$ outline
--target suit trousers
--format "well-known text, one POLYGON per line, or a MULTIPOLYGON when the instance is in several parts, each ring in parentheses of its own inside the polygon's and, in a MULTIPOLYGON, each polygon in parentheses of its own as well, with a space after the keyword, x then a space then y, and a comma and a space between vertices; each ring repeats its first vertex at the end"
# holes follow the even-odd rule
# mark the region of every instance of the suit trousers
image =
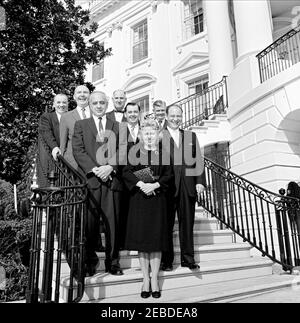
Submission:
POLYGON ((119 232, 120 196, 120 192, 112 191, 107 185, 100 185, 100 187, 96 189, 89 189, 89 195, 88 208, 86 226, 86 264, 96 265, 98 262, 98 258, 95 252, 97 248, 100 231, 100 219, 101 213, 108 220, 103 222, 106 223, 105 229, 108 245, 106 245, 106 259, 105 264, 106 268, 119 267, 119 237, 118 230, 119 232))
POLYGON ((173 265, 174 257, 173 232, 174 228, 176 212, 177 212, 178 221, 179 225, 179 234, 181 257, 181 264, 184 263, 190 264, 195 263, 194 256, 194 233, 195 211, 196 197, 189 196, 186 190, 183 185, 180 185, 177 196, 173 199, 169 198, 168 230, 168 252, 164 252, 162 256, 162 263, 167 266, 173 265))

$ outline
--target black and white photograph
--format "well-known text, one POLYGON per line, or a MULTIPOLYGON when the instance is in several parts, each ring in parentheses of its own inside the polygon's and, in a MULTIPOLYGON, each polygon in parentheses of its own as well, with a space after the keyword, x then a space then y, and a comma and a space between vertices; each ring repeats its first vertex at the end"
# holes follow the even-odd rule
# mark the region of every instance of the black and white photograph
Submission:
POLYGON ((300 303, 300 0, 0 0, 0 304, 81 303, 91 307, 97 320, 112 319, 132 320, 147 319, 200 319, 204 303, 300 303))

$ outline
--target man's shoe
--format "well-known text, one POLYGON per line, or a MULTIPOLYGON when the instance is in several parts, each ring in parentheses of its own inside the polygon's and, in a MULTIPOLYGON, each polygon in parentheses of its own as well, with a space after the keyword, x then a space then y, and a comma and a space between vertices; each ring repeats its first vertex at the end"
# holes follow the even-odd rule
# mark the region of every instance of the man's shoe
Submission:
POLYGON ((162 271, 167 271, 168 272, 173 271, 173 266, 171 265, 162 265, 161 268, 162 271))
POLYGON ((195 270, 200 269, 200 266, 194 263, 182 263, 181 266, 183 267, 187 267, 191 270, 195 270))
POLYGON ((116 267, 113 267, 108 270, 105 271, 108 272, 112 275, 119 276, 120 276, 124 274, 122 270, 121 269, 116 267))

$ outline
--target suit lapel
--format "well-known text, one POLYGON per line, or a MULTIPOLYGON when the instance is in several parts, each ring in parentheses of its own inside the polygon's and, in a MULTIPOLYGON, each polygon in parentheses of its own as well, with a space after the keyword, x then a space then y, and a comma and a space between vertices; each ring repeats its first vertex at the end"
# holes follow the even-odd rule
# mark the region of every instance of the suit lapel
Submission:
POLYGON ((106 122, 105 131, 105 136, 107 139, 107 141, 110 136, 113 130, 114 123, 111 119, 107 118, 106 122))
POLYGON ((52 119, 54 134, 56 140, 59 145, 60 134, 59 133, 59 122, 56 112, 52 112, 54 113, 51 113, 50 118, 52 119))
POLYGON ((77 109, 76 107, 73 111, 72 115, 75 120, 76 121, 81 120, 80 116, 77 110, 77 109))
POLYGON ((99 137, 95 122, 93 117, 92 117, 88 119, 89 124, 93 137, 94 139, 95 137, 95 142, 100 141, 96 139, 99 137))
POLYGON ((184 138, 184 130, 180 129, 179 130, 179 148, 181 148, 183 144, 184 138))

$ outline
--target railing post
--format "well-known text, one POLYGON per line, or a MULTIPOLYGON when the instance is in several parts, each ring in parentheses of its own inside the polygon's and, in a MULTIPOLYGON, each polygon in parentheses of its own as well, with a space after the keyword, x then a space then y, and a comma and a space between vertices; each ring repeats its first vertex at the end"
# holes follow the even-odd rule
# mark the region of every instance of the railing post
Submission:
POLYGON ((52 302, 52 292, 53 260, 54 246, 55 230, 56 218, 57 210, 55 205, 56 201, 54 194, 61 193, 60 189, 55 186, 55 183, 58 177, 54 171, 51 171, 48 177, 50 184, 49 188, 47 190, 50 194, 49 203, 46 209, 46 218, 45 241, 44 258, 43 275, 42 286, 41 303, 47 303, 52 302))
POLYGON ((226 99, 225 104, 225 108, 228 109, 229 102, 228 99, 228 93, 227 80, 227 76, 223 76, 223 80, 225 89, 226 98, 225 101, 226 99))
MULTIPOLYGON (((292 255, 291 251, 289 234, 288 223, 286 216, 286 211, 284 211, 285 205, 286 207, 286 203, 284 200, 285 190, 280 188, 279 192, 282 197, 281 203, 283 209, 281 210, 276 209, 276 217, 278 233, 280 252, 281 259, 282 263, 286 264, 289 266, 293 267, 292 259, 292 255)), ((283 270, 287 270, 291 268, 289 268, 285 266, 283 266, 283 270)))

